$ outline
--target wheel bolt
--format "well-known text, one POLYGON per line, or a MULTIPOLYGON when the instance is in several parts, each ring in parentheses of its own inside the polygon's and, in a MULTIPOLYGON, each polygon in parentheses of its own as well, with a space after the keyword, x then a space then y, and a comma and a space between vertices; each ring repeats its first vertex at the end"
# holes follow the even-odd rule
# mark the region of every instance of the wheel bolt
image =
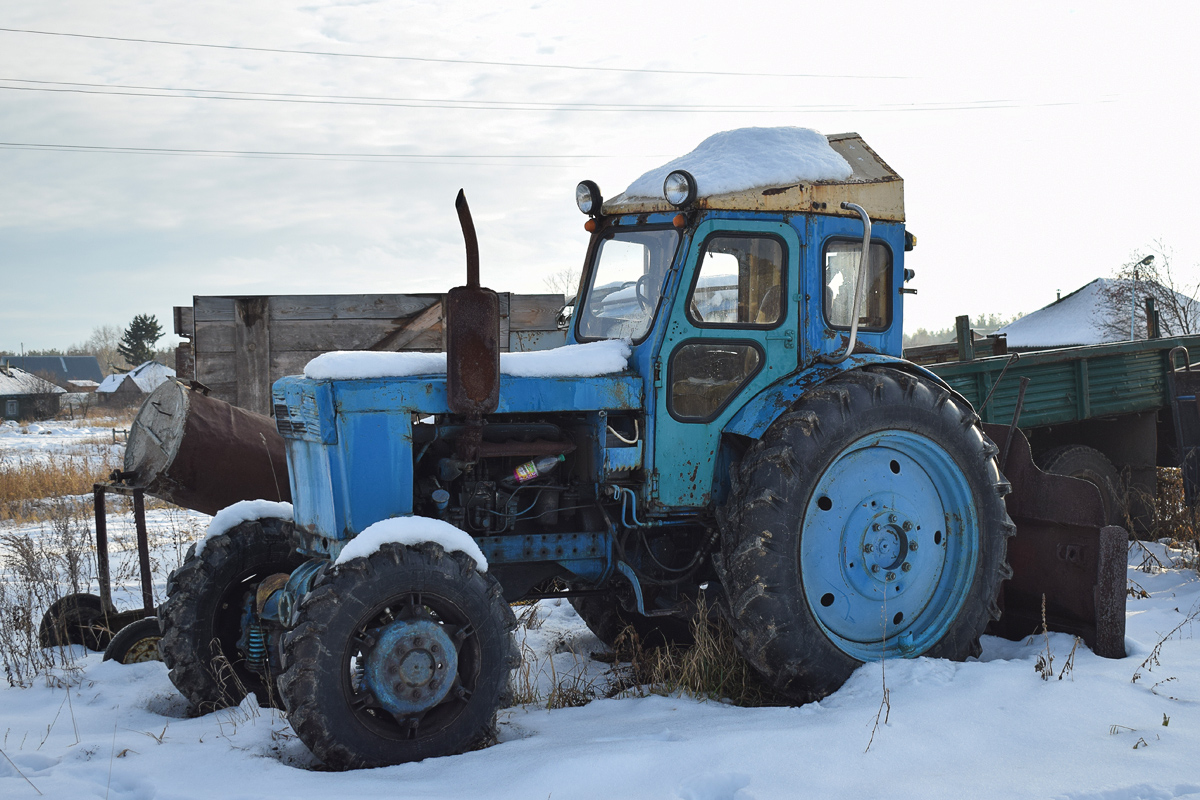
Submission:
POLYGON ((913 527, 912 523, 909 521, 905 521, 902 526, 903 530, 906 532, 911 531, 913 527))
POLYGON ((873 545, 870 543, 865 543, 863 546, 863 553, 869 553, 873 551, 873 545))
POLYGON ((909 541, 909 549, 914 552, 918 550, 918 543, 915 541, 909 541))
POLYGON ((873 523, 872 526, 872 531, 879 531, 881 526, 877 523, 873 523))
POLYGON ((897 520, 897 516, 894 514, 890 514, 888 519, 890 523, 895 523, 897 520))
POLYGON ((871 566, 871 572, 874 573, 878 573, 880 570, 879 564, 875 564, 871 566))
POLYGON ((901 570, 904 572, 908 572, 912 569, 912 565, 908 562, 904 562, 901 566, 901 570))
POLYGON ((891 582, 895 580, 896 576, 894 572, 888 572, 885 577, 886 581, 891 582))

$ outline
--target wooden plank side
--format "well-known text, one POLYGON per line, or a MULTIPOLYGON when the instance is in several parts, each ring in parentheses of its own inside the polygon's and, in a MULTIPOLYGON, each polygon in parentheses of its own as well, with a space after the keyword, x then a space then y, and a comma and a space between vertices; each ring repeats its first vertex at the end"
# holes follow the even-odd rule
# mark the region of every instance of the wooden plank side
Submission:
POLYGON ((196 322, 234 322, 234 298, 230 296, 193 296, 194 318, 196 322))
POLYGON ((194 309, 191 307, 183 307, 175 306, 173 310, 174 331, 176 335, 190 339, 194 337, 194 309))
POLYGON ((195 365, 195 373, 197 381, 208 386, 226 383, 235 384, 237 379, 235 360, 233 352, 197 355, 195 365))
POLYGON ((237 406, 261 414, 271 414, 270 395, 269 366, 271 341, 269 311, 270 299, 265 297, 240 298, 235 301, 235 368, 237 379, 237 406))
POLYGON ((511 325, 510 320, 511 294, 506 292, 498 293, 499 299, 499 311, 500 315, 499 326, 499 346, 502 352, 510 350, 509 344, 511 325))
POLYGON ((361 319, 400 320, 418 315, 443 298, 441 294, 350 294, 346 295, 278 295, 271 298, 271 322, 279 320, 340 320, 361 319))
POLYGON ((548 294, 526 295, 512 294, 509 309, 509 321, 510 329, 516 331, 537 330, 548 331, 557 330, 557 318, 565 302, 564 295, 548 294))

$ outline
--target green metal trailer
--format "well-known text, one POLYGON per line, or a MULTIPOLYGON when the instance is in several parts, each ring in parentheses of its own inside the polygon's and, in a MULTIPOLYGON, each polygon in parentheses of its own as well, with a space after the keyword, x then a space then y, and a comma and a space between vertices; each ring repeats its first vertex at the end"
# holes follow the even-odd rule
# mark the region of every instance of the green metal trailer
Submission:
POLYGON ((1104 497, 1110 524, 1124 524, 1127 511, 1134 530, 1147 530, 1156 489, 1157 466, 1183 466, 1184 456, 1200 442, 1193 442, 1191 419, 1197 412, 1188 368, 1191 353, 1200 356, 1200 335, 1193 335, 973 357, 977 344, 957 347, 958 361, 925 365, 968 399, 986 423, 1017 424, 1029 438, 1036 463, 1046 471, 1083 478, 1097 485, 1104 497))

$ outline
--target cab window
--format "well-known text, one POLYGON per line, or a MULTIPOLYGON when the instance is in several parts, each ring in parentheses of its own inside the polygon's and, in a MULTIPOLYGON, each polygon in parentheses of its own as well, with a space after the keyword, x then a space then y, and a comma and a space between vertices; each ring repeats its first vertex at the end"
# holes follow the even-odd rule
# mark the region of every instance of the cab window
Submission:
POLYGON ((786 263, 786 252, 783 242, 776 237, 721 235, 709 238, 704 244, 687 307, 688 318, 697 326, 706 327, 712 326, 745 328, 772 327, 782 321, 786 311, 782 299, 784 295, 784 267, 786 263))
MULTIPOLYGON (((831 240, 826 244, 824 256, 824 310, 827 323, 834 328, 851 328, 855 286, 862 249, 861 240, 831 240)), ((871 246, 868 268, 864 276, 865 286, 859 321, 859 330, 884 330, 891 325, 891 294, 890 277, 892 273, 891 251, 884 244, 873 242, 871 246)))

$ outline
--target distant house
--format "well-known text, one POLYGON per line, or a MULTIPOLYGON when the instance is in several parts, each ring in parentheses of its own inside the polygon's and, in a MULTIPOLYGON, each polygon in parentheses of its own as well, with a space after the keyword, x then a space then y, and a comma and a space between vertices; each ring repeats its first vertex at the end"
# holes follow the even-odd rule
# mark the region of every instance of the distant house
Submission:
MULTIPOLYGON (((1112 309, 1108 294, 1114 280, 1100 278, 1040 309, 1018 319, 996 331, 997 335, 1006 335, 1008 350, 1027 350, 1098 344, 1129 340, 1129 308, 1119 313, 1112 309)), ((1147 337, 1140 313, 1136 332, 1138 339, 1147 337)), ((1179 294, 1182 308, 1196 308, 1196 303, 1179 294)), ((1196 313, 1196 318, 1191 321, 1191 330, 1200 330, 1200 313, 1196 313)))
POLYGON ((141 403, 145 396, 163 383, 175 377, 175 370, 155 361, 147 361, 127 373, 110 375, 102 381, 95 391, 101 402, 110 405, 132 405, 141 403))
POLYGON ((93 381, 98 384, 104 377, 97 357, 93 355, 86 356, 0 356, 0 362, 20 369, 28 373, 38 375, 65 389, 72 391, 80 391, 67 385, 72 381, 93 381))
POLYGON ((0 411, 5 419, 43 419, 55 416, 60 409, 60 396, 66 393, 64 389, 26 371, 0 363, 0 411))

